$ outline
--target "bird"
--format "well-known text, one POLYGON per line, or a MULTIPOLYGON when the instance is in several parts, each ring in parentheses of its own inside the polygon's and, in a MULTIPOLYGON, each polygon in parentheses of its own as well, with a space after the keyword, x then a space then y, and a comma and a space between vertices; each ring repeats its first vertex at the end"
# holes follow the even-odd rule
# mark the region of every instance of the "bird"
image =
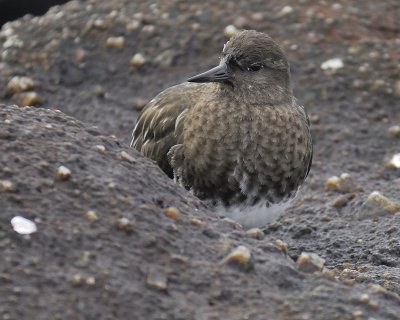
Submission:
POLYGON ((131 145, 145 156, 154 160, 165 173, 177 183, 214 207, 224 210, 226 216, 250 227, 265 223, 278 211, 271 208, 284 208, 296 194, 308 175, 312 163, 313 147, 309 119, 304 107, 298 104, 291 87, 289 63, 282 48, 267 34, 253 30, 243 30, 232 36, 223 48, 219 63, 216 67, 192 77, 185 82, 168 88, 160 93, 145 106, 139 115, 133 131, 131 145))

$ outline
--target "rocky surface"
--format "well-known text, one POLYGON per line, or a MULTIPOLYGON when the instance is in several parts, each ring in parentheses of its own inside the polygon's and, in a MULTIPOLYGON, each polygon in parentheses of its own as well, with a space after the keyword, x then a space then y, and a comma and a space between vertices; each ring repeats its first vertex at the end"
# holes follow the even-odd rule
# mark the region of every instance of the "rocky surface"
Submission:
POLYGON ((99 1, 71 2, 53 9, 42 17, 28 17, 4 26, 0 33, 0 101, 5 104, 36 105, 30 108, 0 106, 0 239, 3 261, 0 265, 0 316, 4 319, 100 319, 247 319, 400 319, 400 164, 395 155, 399 153, 399 111, 400 4, 396 1, 374 2, 289 1, 283 5, 280 1, 194 2, 166 1, 142 2, 99 1), (240 28, 251 28, 266 32, 283 45, 291 62, 295 94, 310 113, 315 154, 312 170, 294 205, 276 222, 256 230, 244 231, 236 223, 216 220, 202 203, 174 185, 153 163, 127 147, 138 110, 159 91, 215 64, 223 44, 231 33, 240 28), (15 232, 9 221, 18 214, 36 223, 37 231, 27 236, 15 232))

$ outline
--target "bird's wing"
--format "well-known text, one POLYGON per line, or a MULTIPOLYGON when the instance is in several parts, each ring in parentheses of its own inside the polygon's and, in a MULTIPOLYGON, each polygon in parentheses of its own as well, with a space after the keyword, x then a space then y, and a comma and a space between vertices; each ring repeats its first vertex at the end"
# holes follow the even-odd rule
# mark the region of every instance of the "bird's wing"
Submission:
POLYGON ((147 104, 139 116, 135 127, 132 134, 132 140, 131 145, 146 156, 156 161, 161 168, 168 176, 173 177, 173 171, 168 161, 167 154, 169 150, 181 140, 182 127, 184 115, 196 102, 202 91, 200 84, 184 83, 169 88, 162 92, 147 104))
MULTIPOLYGON (((312 163, 313 155, 313 146, 312 137, 310 133, 309 146, 309 161, 308 166, 304 179, 307 177, 310 171, 312 163)), ((310 122, 308 114, 304 106, 299 105, 302 111, 303 116, 308 127, 310 130, 310 122)))

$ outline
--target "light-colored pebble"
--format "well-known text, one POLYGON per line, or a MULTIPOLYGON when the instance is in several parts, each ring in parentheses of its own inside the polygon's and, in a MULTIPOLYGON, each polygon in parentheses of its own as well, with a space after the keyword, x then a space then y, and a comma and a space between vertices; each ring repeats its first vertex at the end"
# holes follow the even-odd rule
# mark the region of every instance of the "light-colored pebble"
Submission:
POLYGON ((166 210, 166 215, 170 218, 176 220, 180 220, 181 218, 181 214, 177 208, 173 207, 168 207, 166 210))
POLYGON ((131 223, 129 219, 125 217, 122 217, 117 220, 117 227, 122 230, 129 230, 131 226, 131 223))
POLYGON ((224 31, 224 35, 229 38, 236 34, 238 31, 238 29, 233 25, 229 25, 225 27, 224 31))
POLYGON ((17 104, 22 107, 30 106, 34 106, 39 104, 41 103, 41 99, 38 93, 37 93, 33 91, 29 91, 31 92, 26 92, 19 94, 17 100, 17 104))
POLYGON ((95 222, 99 219, 97 213, 95 211, 91 210, 89 210, 88 212, 87 210, 86 216, 87 220, 91 222, 95 222))
POLYGON ((131 58, 130 63, 130 64, 136 67, 139 67, 145 64, 146 63, 146 59, 143 54, 139 53, 137 53, 131 58))
POLYGON ((57 171, 57 176, 62 180, 68 180, 71 176, 72 175, 71 170, 64 166, 60 166, 57 171))
POLYGON ((221 262, 221 264, 225 264, 239 267, 241 270, 245 271, 249 271, 253 269, 254 268, 254 264, 250 250, 244 246, 239 246, 235 249, 224 258, 221 262))
POLYGON ((29 235, 37 231, 37 227, 35 223, 35 222, 32 221, 21 216, 16 216, 11 219, 11 224, 15 232, 19 234, 25 235, 29 235))
POLYGON ((321 258, 321 257, 314 253, 312 253, 302 252, 300 256, 298 257, 297 262, 299 270, 308 273, 314 273, 312 272, 322 271, 323 267, 324 267, 325 259, 321 258))
POLYGON ((338 58, 334 58, 326 61, 321 64, 321 69, 323 70, 327 70, 331 69, 332 70, 336 70, 344 67, 344 65, 342 59, 338 58))
POLYGON ((288 249, 288 244, 285 242, 279 239, 278 239, 274 241, 274 243, 277 247, 283 251, 287 251, 288 249))
POLYGON ((120 160, 122 160, 132 163, 136 163, 136 159, 132 156, 126 152, 124 151, 122 151, 118 153, 117 156, 120 160))
POLYGON ((94 146, 95 150, 96 150, 101 153, 105 153, 106 149, 104 145, 96 145, 94 146))
POLYGON ((387 164, 388 169, 389 168, 398 169, 400 168, 400 153, 393 155, 392 157, 387 164))
POLYGON ((388 130, 389 135, 393 137, 400 137, 400 126, 398 125, 394 125, 396 126, 391 126, 388 130))
POLYGON ((11 78, 7 85, 7 89, 6 90, 8 94, 13 94, 19 92, 23 92, 32 90, 34 87, 34 82, 31 78, 22 76, 13 76, 15 77, 11 78))
POLYGON ((0 191, 5 192, 13 192, 15 191, 15 187, 13 183, 11 181, 7 180, 0 180, 0 191))
POLYGON ((149 287, 163 291, 167 289, 167 277, 164 272, 156 269, 150 269, 147 275, 146 283, 149 287))
POLYGON ((261 229, 257 228, 254 228, 247 230, 245 233, 248 237, 256 239, 261 240, 265 237, 264 233, 261 229))
POLYGON ((120 49, 124 47, 125 43, 125 39, 123 36, 120 36, 116 37, 109 37, 106 41, 106 46, 110 48, 120 49))

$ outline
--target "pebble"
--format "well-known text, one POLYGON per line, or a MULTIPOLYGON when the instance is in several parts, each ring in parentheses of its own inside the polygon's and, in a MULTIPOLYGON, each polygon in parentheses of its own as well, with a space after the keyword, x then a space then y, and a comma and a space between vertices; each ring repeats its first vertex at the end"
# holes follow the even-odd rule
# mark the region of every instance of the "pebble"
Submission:
POLYGON ((120 49, 124 47, 125 43, 125 39, 123 36, 120 36, 116 37, 109 37, 106 41, 106 46, 110 48, 120 49))
POLYGON ((250 229, 245 232, 246 236, 259 240, 260 240, 264 239, 265 235, 263 231, 261 229, 257 228, 253 228, 251 229, 250 229))
POLYGON ((94 277, 92 276, 91 276, 87 278, 85 282, 86 284, 86 285, 90 286, 94 286, 96 281, 94 277))
POLYGON ((329 70, 327 69, 336 70, 344 67, 344 65, 342 59, 338 58, 334 58, 326 61, 321 64, 321 69, 324 70, 329 70))
POLYGON ((71 176, 71 170, 64 166, 60 166, 57 171, 57 176, 62 180, 68 180, 71 176))
POLYGON ((154 269, 150 269, 147 275, 146 283, 149 287, 164 291, 165 290, 167 289, 167 277, 163 271, 158 270, 154 269))
POLYGON ((396 126, 391 126, 388 130, 389 135, 393 137, 400 137, 400 126, 398 125, 394 125, 396 126))
POLYGON ((194 225, 199 226, 203 226, 205 223, 201 220, 196 218, 192 218, 194 219, 191 219, 191 223, 194 225))
POLYGON ((129 22, 126 25, 126 30, 130 31, 137 30, 140 26, 140 22, 136 20, 133 20, 129 22))
POLYGON ((166 215, 170 218, 176 220, 180 220, 181 218, 181 214, 178 209, 177 209, 173 207, 170 207, 166 209, 166 215))
POLYGON ((241 270, 247 272, 253 269, 254 269, 254 264, 250 250, 244 246, 239 246, 235 249, 224 258, 221 262, 221 264, 225 264, 237 267, 241 270))
POLYGON ((129 219, 125 217, 122 217, 117 220, 117 227, 121 230, 127 231, 131 229, 131 223, 129 219))
POLYGON ((76 61, 80 63, 84 62, 84 59, 85 61, 88 55, 88 52, 85 50, 80 48, 76 50, 74 56, 76 61))
POLYGON ((17 104, 22 107, 29 106, 34 106, 39 104, 40 102, 41 104, 41 99, 37 92, 33 92, 35 91, 32 91, 28 92, 20 93, 17 98, 17 104))
POLYGON ((99 219, 97 213, 95 211, 91 210, 89 210, 88 212, 87 210, 86 216, 87 220, 91 222, 95 222, 99 219))
POLYGON ((6 90, 8 94, 13 94, 18 92, 22 92, 32 90, 34 87, 34 82, 31 78, 22 76, 15 76, 8 82, 6 90))
POLYGON ((122 151, 118 153, 117 156, 120 160, 122 160, 132 163, 136 163, 136 159, 132 156, 126 152, 124 151, 122 151))
POLYGON ((373 191, 368 197, 358 210, 357 215, 358 219, 362 219, 375 218, 381 216, 386 216, 393 215, 400 210, 400 203, 391 200, 383 195, 377 191, 373 191))
POLYGON ((343 173, 339 176, 341 177, 335 176, 331 176, 333 177, 328 178, 325 184, 325 190, 328 191, 332 191, 337 190, 345 192, 353 192, 358 190, 358 189, 355 185, 351 175, 347 173, 343 173))
POLYGON ((294 12, 294 11, 293 7, 292 7, 288 5, 287 5, 283 7, 277 15, 277 17, 282 17, 287 15, 293 12, 294 12))
POLYGON ((141 53, 137 53, 131 58, 130 63, 130 64, 134 66, 139 67, 145 64, 146 62, 146 58, 141 53))
POLYGON ((307 273, 313 273, 318 271, 322 271, 323 267, 324 267, 325 259, 321 258, 321 257, 314 253, 312 253, 302 252, 300 256, 298 257, 297 262, 298 267, 300 271, 307 273))
POLYGON ((150 35, 154 34, 155 30, 155 26, 153 25, 146 25, 142 28, 142 32, 147 36, 152 36, 150 35))
POLYGON ((278 239, 274 241, 274 243, 277 247, 283 251, 287 251, 288 249, 288 244, 285 242, 279 239, 278 239))
POLYGON ((224 28, 224 35, 229 38, 236 34, 239 30, 233 25, 229 25, 224 28))
POLYGON ((400 167, 400 153, 393 155, 389 162, 388 162, 386 166, 389 168, 395 169, 399 169, 400 167))
POLYGON ((5 192, 13 192, 15 191, 15 187, 13 183, 11 181, 7 180, 0 180, 0 191, 5 192))
POLYGON ((11 224, 15 232, 19 234, 25 235, 29 235, 37 231, 37 227, 35 223, 32 221, 25 218, 21 216, 16 216, 11 219, 11 224))
POLYGON ((96 145, 95 144, 94 149, 101 153, 105 153, 106 149, 104 145, 96 145))

